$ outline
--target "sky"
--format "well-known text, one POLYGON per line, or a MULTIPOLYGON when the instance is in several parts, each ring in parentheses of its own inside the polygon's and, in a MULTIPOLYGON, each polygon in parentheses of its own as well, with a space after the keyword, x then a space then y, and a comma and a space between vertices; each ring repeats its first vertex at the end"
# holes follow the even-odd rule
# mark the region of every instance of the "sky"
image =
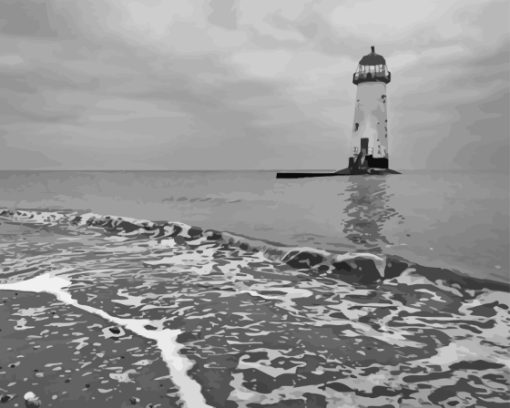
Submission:
POLYGON ((385 58, 393 78, 387 89, 390 167, 397 169, 473 169, 509 171, 510 31, 510 3, 506 0, 89 0, 0 0, 0 169, 336 169, 346 167, 349 154, 356 88, 351 79, 360 58, 369 52, 372 44, 385 58))

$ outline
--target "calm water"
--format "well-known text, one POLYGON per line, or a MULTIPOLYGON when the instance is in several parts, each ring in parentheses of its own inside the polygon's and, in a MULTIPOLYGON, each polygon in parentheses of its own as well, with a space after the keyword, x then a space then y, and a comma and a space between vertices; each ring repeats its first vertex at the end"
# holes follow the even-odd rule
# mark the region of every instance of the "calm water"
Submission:
POLYGON ((0 317, 0 351, 0 392, 11 396, 6 404, 16 404, 16 396, 32 390, 41 398, 44 407, 93 406, 296 408, 380 407, 507 407, 510 388, 510 306, 508 281, 509 213, 508 176, 495 174, 417 173, 386 177, 360 177, 302 180, 276 180, 270 172, 1 172, 0 177, 0 317))

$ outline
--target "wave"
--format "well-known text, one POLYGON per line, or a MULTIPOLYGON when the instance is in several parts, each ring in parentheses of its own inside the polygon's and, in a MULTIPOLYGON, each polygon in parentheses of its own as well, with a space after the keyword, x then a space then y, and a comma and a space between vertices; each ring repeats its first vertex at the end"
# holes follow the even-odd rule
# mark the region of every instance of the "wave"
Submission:
POLYGON ((466 290, 488 289, 510 292, 510 283, 474 278, 456 270, 426 266, 410 261, 395 255, 385 255, 360 252, 336 253, 319 248, 301 247, 290 247, 278 243, 247 237, 229 232, 192 226, 179 222, 162 221, 158 222, 127 217, 67 211, 50 211, 11 209, 0 209, 0 218, 9 221, 31 224, 39 224, 51 226, 64 225, 99 229, 102 233, 115 237, 122 237, 126 239, 148 239, 161 240, 173 238, 177 244, 198 247, 206 243, 213 243, 251 252, 259 252, 267 259, 281 263, 296 270, 336 278, 349 283, 374 284, 381 281, 412 275, 419 275, 433 282, 441 281, 449 285, 459 286, 466 290))

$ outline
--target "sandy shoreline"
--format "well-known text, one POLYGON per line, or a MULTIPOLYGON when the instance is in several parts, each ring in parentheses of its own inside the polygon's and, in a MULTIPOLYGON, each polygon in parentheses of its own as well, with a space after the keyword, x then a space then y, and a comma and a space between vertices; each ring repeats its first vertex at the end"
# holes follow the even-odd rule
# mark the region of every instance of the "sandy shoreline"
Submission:
POLYGON ((504 407, 510 381, 507 349, 509 316, 508 291, 501 286, 463 277, 451 271, 423 268, 387 277, 376 285, 348 284, 336 278, 298 271, 289 264, 264 258, 260 252, 246 250, 235 244, 188 240, 179 235, 170 238, 126 224, 121 228, 72 225, 28 222, 6 221, 0 225, 1 265, 3 282, 0 286, 0 352, 0 397, 7 399, 1 406, 22 407, 24 393, 35 392, 45 407, 197 407, 210 406, 226 408, 397 406, 407 407, 468 406, 470 401, 480 406, 504 407))
POLYGON ((30 390, 40 397, 43 407, 89 407, 93 404, 94 408, 105 407, 180 407, 177 389, 168 378, 168 369, 160 357, 160 352, 153 342, 132 334, 98 317, 88 314, 57 301, 54 296, 43 293, 30 293, 1 290, 0 295, 0 351, 0 395, 4 401, 2 407, 24 407, 23 395, 30 390))

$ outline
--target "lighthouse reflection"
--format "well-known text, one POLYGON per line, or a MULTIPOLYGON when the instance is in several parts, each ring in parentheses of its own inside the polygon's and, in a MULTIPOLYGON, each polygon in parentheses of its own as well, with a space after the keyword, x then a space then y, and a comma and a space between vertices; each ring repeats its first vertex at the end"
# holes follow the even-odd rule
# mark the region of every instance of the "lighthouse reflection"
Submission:
POLYGON ((343 212, 342 223, 343 231, 348 240, 357 246, 372 251, 380 251, 382 246, 391 243, 384 234, 384 228, 392 218, 397 218, 400 223, 404 218, 388 204, 393 194, 389 193, 389 187, 385 177, 375 176, 370 177, 354 176, 350 176, 346 191, 346 205, 343 212))

